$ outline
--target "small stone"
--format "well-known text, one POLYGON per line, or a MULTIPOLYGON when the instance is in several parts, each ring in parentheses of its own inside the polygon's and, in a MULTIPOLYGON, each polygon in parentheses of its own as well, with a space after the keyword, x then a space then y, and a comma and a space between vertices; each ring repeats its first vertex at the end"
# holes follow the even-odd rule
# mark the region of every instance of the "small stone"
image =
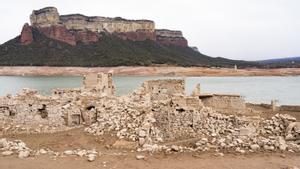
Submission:
POLYGON ((224 155, 224 153, 216 153, 215 156, 218 156, 223 157, 224 155))
POLYGON ((88 154, 88 161, 91 162, 95 161, 96 157, 96 154, 88 154))
POLYGON ((41 154, 46 154, 48 152, 44 149, 40 149, 39 152, 41 154))
POLYGON ((211 135, 212 137, 216 137, 218 135, 216 133, 212 133, 211 135))
POLYGON ((287 149, 287 145, 280 145, 279 148, 281 151, 285 151, 287 149))
POLYGON ((279 143, 279 148, 281 151, 285 151, 286 150, 288 146, 287 146, 286 142, 283 137, 279 137, 279 141, 278 139, 279 143))
POLYGON ((282 158, 286 158, 286 155, 282 154, 279 156, 282 158))
POLYGON ((30 153, 30 151, 26 150, 22 151, 20 151, 18 155, 19 158, 25 158, 29 157, 30 153))
POLYGON ((251 145, 250 146, 251 150, 255 151, 259 149, 261 147, 257 144, 253 144, 251 145))
POLYGON ((138 160, 146 159, 145 158, 145 156, 141 155, 137 155, 136 158, 138 160))
POLYGON ((75 153, 71 150, 67 150, 63 152, 65 153, 63 154, 68 155, 73 155, 75 153))
POLYGON ((171 151, 172 150, 176 152, 180 151, 179 150, 179 147, 176 145, 172 145, 171 147, 171 151))
POLYGON ((75 154, 79 156, 80 157, 84 157, 82 156, 86 155, 87 152, 85 150, 81 150, 79 151, 75 154))
POLYGON ((7 143, 7 141, 4 137, 3 139, 0 139, 0 148, 4 148, 7 143))
POLYGON ((140 130, 139 133, 139 137, 146 137, 146 132, 144 130, 140 130))
POLYGON ((272 151, 276 148, 273 146, 264 145, 264 149, 266 150, 270 150, 272 151))
POLYGON ((3 156, 9 156, 13 154, 13 151, 5 151, 1 153, 3 156))
POLYGON ((141 145, 145 144, 146 140, 143 138, 139 138, 139 145, 141 145))

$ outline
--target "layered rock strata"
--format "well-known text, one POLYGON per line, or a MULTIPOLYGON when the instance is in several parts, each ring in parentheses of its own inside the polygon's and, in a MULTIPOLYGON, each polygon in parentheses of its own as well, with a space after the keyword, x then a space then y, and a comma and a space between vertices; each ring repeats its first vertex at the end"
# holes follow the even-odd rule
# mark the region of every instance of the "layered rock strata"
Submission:
POLYGON ((115 35, 123 40, 142 41, 149 40, 156 41, 160 44, 165 45, 172 45, 187 46, 187 40, 182 35, 181 31, 161 30, 156 30, 154 21, 148 20, 130 20, 119 17, 113 18, 97 16, 86 16, 79 14, 63 15, 59 15, 58 10, 54 7, 47 7, 42 9, 33 11, 30 17, 31 26, 27 25, 21 35, 21 44, 25 45, 29 44, 33 41, 33 37, 30 33, 34 27, 49 38, 64 42, 74 46, 79 42, 86 44, 90 44, 98 41, 100 37, 100 33, 103 32, 115 35))
POLYGON ((171 45, 184 46, 188 46, 188 42, 183 36, 182 32, 180 31, 173 30, 161 29, 157 29, 156 32, 156 38, 158 43, 164 45, 171 45))

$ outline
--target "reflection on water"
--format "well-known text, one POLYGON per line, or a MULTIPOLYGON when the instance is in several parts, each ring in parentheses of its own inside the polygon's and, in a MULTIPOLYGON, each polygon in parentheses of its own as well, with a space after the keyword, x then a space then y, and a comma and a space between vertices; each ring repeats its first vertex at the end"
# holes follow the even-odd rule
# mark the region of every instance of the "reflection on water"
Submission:
MULTIPOLYGON (((278 99, 280 104, 289 104, 300 105, 300 76, 290 76, 286 77, 186 77, 186 92, 190 94, 197 83, 201 83, 201 91, 207 93, 219 93, 240 94, 245 96, 246 100, 252 102, 261 102, 268 103, 273 99, 278 99)), ((9 76, 0 76, 0 95, 2 96, 10 93, 15 94, 23 88, 30 88, 35 89, 43 93, 48 94, 53 88, 69 88, 80 87, 82 84, 82 77, 76 77, 54 76, 50 77, 38 76, 31 77, 9 76)), ((116 86, 116 93, 120 95, 128 93, 139 87, 143 81, 153 79, 168 78, 170 77, 143 77, 125 76, 123 77, 114 77, 114 81, 116 86)))

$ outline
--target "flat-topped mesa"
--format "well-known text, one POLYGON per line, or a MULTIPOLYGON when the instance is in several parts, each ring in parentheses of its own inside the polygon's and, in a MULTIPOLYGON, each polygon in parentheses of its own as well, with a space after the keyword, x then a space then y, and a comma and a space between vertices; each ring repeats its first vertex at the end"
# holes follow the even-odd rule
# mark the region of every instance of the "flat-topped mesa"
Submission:
POLYGON ((60 16, 60 21, 67 29, 72 30, 87 30, 98 33, 103 32, 107 32, 111 34, 114 34, 123 39, 127 39, 135 41, 143 41, 148 39, 155 41, 156 36, 155 33, 155 22, 148 20, 130 20, 124 19, 120 17, 112 18, 107 17, 95 16, 90 17, 79 14, 75 14, 71 15, 64 15, 60 16))
MULTIPOLYGON (((182 35, 181 31, 166 30, 166 29, 155 30, 155 23, 150 20, 130 20, 119 17, 112 18, 108 17, 94 16, 87 16, 79 14, 59 15, 58 10, 54 7, 47 7, 42 9, 33 11, 30 17, 31 29, 35 28, 49 38, 61 41, 69 44, 75 46, 79 42, 86 44, 94 43, 98 41, 100 37, 99 33, 103 32, 115 35, 120 38, 124 40, 141 41, 149 40, 156 41, 160 44, 165 45, 172 45, 187 46, 187 41, 182 35)), ((20 42, 25 45, 30 44, 28 40, 26 43, 20 42)))
POLYGON ((86 29, 95 32, 107 32, 111 33, 118 32, 134 32, 140 30, 147 30, 150 32, 154 32, 155 30, 155 25, 153 21, 147 20, 130 20, 124 19, 120 17, 112 18, 107 17, 95 16, 90 17, 79 14, 74 14, 72 15, 64 15, 60 16, 60 19, 61 23, 67 27, 67 29, 80 30, 84 30, 86 29))
POLYGON ((80 41, 87 44, 98 41, 98 33, 103 32, 114 34, 123 39, 127 39, 135 41, 143 41, 148 39, 155 41, 156 37, 155 32, 155 22, 148 20, 130 20, 124 19, 120 17, 112 18, 107 17, 95 16, 90 17, 79 14, 63 15, 60 16, 57 9, 54 7, 47 7, 42 9, 33 11, 30 17, 31 25, 41 30, 42 33, 51 38, 65 42, 71 45, 76 45, 77 42, 80 41), (74 37, 70 37, 68 31, 71 31, 74 37), (69 35, 66 37, 62 36, 64 35, 69 35), (58 32, 53 30, 59 30, 58 32))
POLYGON ((166 45, 170 45, 185 46, 183 47, 188 46, 188 42, 183 36, 182 32, 177 30, 160 29, 156 29, 156 39, 159 44, 166 45))

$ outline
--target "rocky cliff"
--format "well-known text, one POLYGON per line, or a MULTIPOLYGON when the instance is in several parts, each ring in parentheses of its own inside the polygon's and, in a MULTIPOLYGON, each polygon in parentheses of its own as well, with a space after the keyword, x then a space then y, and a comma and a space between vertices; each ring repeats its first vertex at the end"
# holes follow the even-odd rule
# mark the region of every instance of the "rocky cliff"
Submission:
POLYGON ((54 7, 47 7, 42 9, 33 11, 30 17, 31 26, 28 25, 23 29, 21 37, 26 37, 25 40, 21 38, 21 43, 24 45, 28 45, 34 39, 28 35, 30 35, 30 29, 35 28, 37 29, 46 36, 52 39, 58 40, 69 44, 75 46, 79 41, 85 44, 89 44, 97 42, 100 38, 99 33, 104 32, 116 36, 124 40, 141 41, 149 40, 157 42, 162 45, 172 45, 187 46, 188 44, 186 39, 182 35, 181 31, 163 30, 156 30, 154 21, 147 20, 130 20, 119 17, 113 18, 97 16, 86 16, 79 14, 63 15, 59 15, 58 10, 54 7))
POLYGON ((33 42, 33 38, 32 27, 28 26, 30 25, 26 23, 23 27, 21 34, 20 39, 21 44, 28 45, 26 44, 31 44, 33 42))
POLYGON ((0 46, 0 66, 85 66, 89 67, 116 66, 150 66, 157 65, 200 66, 229 67, 236 65, 243 67, 252 66, 257 64, 248 62, 231 60, 223 58, 214 58, 204 55, 188 46, 188 42, 183 36, 181 31, 177 31, 164 29, 155 29, 155 22, 147 20, 131 20, 120 18, 111 18, 95 16, 96 17, 90 17, 78 14, 68 15, 60 15, 55 7, 48 7, 38 10, 34 10, 30 17, 31 24, 24 24, 21 35, 1 45, 0 46))
POLYGON ((171 45, 184 46, 188 46, 188 42, 183 36, 182 32, 180 31, 173 30, 161 29, 157 29, 156 32, 156 38, 158 43, 162 45, 171 45))

